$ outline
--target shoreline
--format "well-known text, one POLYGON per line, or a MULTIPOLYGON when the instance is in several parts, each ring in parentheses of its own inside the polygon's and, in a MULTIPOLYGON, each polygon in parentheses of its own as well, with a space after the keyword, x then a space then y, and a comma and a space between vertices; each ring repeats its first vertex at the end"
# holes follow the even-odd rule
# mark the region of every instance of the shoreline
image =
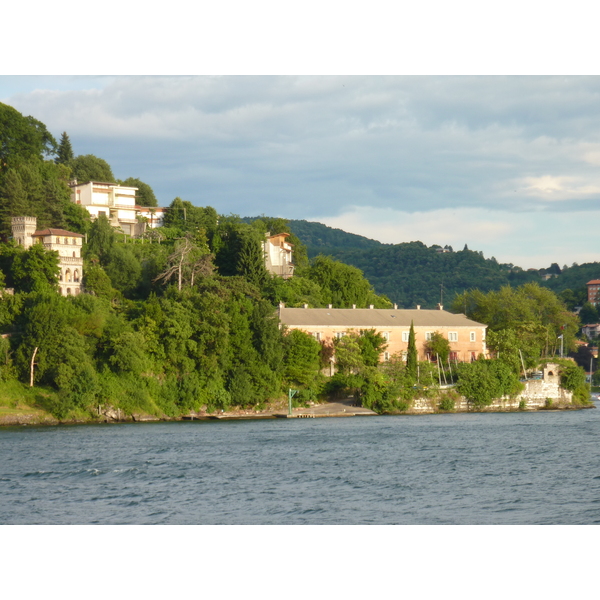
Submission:
POLYGON ((313 405, 306 408, 294 408, 290 416, 280 401, 274 406, 258 411, 240 409, 218 413, 211 413, 201 411, 175 417, 159 416, 137 413, 122 417, 113 411, 95 418, 83 419, 58 419, 40 409, 23 407, 22 413, 0 414, 0 427, 78 425, 168 422, 259 420, 314 418, 342 418, 368 416, 417 416, 427 414, 447 414, 531 412, 561 412, 574 410, 595 409, 594 401, 587 405, 568 405, 539 408, 529 408, 522 410, 508 409, 498 409, 498 407, 483 407, 467 410, 424 412, 412 410, 380 414, 359 406, 354 406, 355 401, 352 397, 343 400, 331 401, 313 405))

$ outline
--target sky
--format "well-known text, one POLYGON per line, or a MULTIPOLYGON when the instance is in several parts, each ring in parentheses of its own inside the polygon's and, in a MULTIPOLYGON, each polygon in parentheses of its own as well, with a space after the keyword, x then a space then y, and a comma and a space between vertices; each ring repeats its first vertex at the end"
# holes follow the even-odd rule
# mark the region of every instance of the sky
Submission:
POLYGON ((487 257, 529 268, 600 261, 595 240, 600 214, 600 98, 595 23, 584 0, 573 0, 569 11, 557 11, 537 0, 506 0, 500 5, 464 0, 402 4, 373 0, 367 12, 357 4, 323 0, 286 5, 266 0, 249 4, 232 0, 205 7, 201 15, 190 13, 188 3, 172 0, 169 11, 140 11, 137 2, 107 0, 105 11, 72 9, 71 1, 60 0, 51 8, 7 5, 7 22, 28 21, 28 43, 23 47, 21 29, 8 27, 3 32, 3 45, 17 48, 0 70, 0 101, 44 122, 57 139, 66 130, 76 154, 92 154, 107 160, 117 178, 137 177, 152 186, 162 207, 178 196, 200 206, 212 205, 220 214, 262 215, 312 220, 388 243, 413 241, 479 250, 487 257), (109 37, 97 44, 101 31, 109 37))
POLYGON ((199 206, 213 206, 221 214, 280 216, 319 222, 388 243, 415 241, 480 250, 486 255, 527 268, 600 261, 595 237, 600 215, 600 76, 286 76, 0 76, 0 101, 44 122, 57 139, 66 130, 76 154, 93 154, 109 162, 117 178, 137 177, 152 186, 161 205, 166 206, 178 196, 199 206))

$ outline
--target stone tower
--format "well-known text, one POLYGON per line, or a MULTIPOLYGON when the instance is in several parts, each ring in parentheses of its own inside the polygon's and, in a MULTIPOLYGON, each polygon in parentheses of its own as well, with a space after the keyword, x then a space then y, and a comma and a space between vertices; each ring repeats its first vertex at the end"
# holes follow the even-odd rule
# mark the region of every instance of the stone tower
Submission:
POLYGON ((33 245, 33 234, 36 230, 37 225, 37 221, 36 217, 18 216, 16 217, 12 217, 11 222, 11 226, 13 238, 17 243, 27 249, 33 245))

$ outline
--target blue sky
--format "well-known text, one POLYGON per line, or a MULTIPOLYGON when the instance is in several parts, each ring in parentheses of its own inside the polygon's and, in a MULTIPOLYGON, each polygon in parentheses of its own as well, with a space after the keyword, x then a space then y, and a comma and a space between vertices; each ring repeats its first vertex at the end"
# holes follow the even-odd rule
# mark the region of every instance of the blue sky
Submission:
POLYGON ((56 137, 67 130, 76 154, 94 154, 107 160, 117 178, 138 177, 153 187, 161 205, 167 205, 177 196, 201 206, 212 205, 221 213, 248 216, 262 214, 317 221, 390 243, 418 240, 461 248, 465 244, 503 262, 512 262, 526 268, 600 260, 595 240, 600 214, 600 77, 554 76, 0 76, 0 101, 44 122, 56 137))

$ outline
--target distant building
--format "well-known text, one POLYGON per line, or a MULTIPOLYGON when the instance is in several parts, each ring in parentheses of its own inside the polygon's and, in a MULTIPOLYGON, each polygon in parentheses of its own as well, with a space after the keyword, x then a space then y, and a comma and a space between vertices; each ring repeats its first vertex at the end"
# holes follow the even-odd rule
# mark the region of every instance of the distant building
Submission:
POLYGON ((582 326, 582 333, 589 339, 596 339, 600 334, 600 324, 587 324, 582 326))
POLYGON ((99 182, 92 181, 80 184, 75 180, 70 183, 71 191, 71 201, 85 207, 93 220, 102 215, 106 216, 113 227, 118 228, 126 234, 132 236, 141 235, 147 227, 154 228, 162 226, 166 209, 157 207, 143 207, 136 204, 136 193, 138 188, 118 185, 113 183, 99 182), (138 216, 145 217, 147 221, 138 219, 138 216))
POLYGON ((81 234, 59 229, 48 229, 37 231, 36 227, 37 221, 35 217, 18 216, 11 219, 13 239, 20 245, 28 249, 35 243, 43 244, 46 249, 58 252, 60 272, 58 286, 62 295, 78 295, 81 290, 81 284, 83 273, 83 259, 81 253, 83 238, 81 234))
POLYGON ((292 258, 292 246, 286 239, 291 234, 287 233, 281 233, 274 235, 267 233, 263 245, 266 269, 271 273, 280 276, 285 279, 292 277, 294 272, 294 266, 292 258))
POLYGON ((319 341, 330 341, 344 336, 348 330, 374 330, 386 339, 388 347, 381 356, 381 360, 388 360, 391 355, 398 354, 406 358, 411 321, 414 325, 416 346, 420 360, 432 360, 436 357, 428 356, 425 346, 435 331, 441 333, 450 343, 450 361, 455 362, 468 362, 476 360, 481 355, 487 356, 486 339, 487 325, 473 321, 461 314, 453 314, 443 310, 441 306, 436 310, 406 309, 371 309, 297 308, 286 308, 282 303, 279 308, 280 322, 290 329, 300 329, 310 334, 319 341))
POLYGON ((596 307, 600 302, 600 279, 595 279, 597 280, 592 280, 587 283, 588 293, 588 301, 596 307))

